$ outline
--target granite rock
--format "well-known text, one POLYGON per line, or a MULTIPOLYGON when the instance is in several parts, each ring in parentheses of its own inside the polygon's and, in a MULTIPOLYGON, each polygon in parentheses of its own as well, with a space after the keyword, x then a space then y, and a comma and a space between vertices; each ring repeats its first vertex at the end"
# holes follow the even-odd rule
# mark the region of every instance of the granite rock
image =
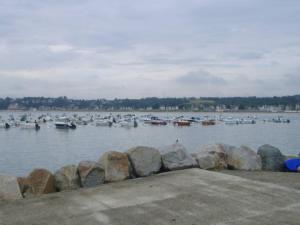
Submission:
POLYGON ((55 186, 54 183, 54 177, 52 173, 45 169, 34 169, 29 175, 27 179, 29 180, 27 181, 29 186, 28 190, 25 192, 28 194, 38 195, 42 194, 46 194, 56 192, 55 186))
POLYGON ((194 167, 198 166, 197 165, 197 163, 195 159, 188 153, 186 149, 183 145, 179 143, 175 143, 175 144, 163 147, 160 150, 162 158, 163 166, 165 170, 176 170, 194 167))
POLYGON ((55 186, 58 191, 70 190, 74 190, 79 188, 80 186, 80 181, 77 169, 78 168, 74 165, 68 165, 61 168, 57 171, 56 171, 54 175, 55 179, 55 186))
POLYGON ((81 181, 81 185, 84 187, 92 187, 100 185, 104 183, 105 179, 105 172, 103 168, 102 168, 100 164, 94 161, 83 161, 79 163, 78 168, 79 176, 81 181))
POLYGON ((1 174, 0 175, 0 200, 14 200, 21 199, 22 197, 22 196, 17 179, 17 178, 12 176, 1 174))
POLYGON ((161 156, 158 149, 153 148, 141 146, 140 146, 128 150, 127 153, 134 171, 134 172, 138 177, 142 177, 151 175, 156 173, 159 172, 162 166, 162 161, 161 156))
POLYGON ((115 151, 111 151, 104 153, 99 160, 99 162, 102 167, 105 171, 105 181, 108 182, 112 182, 124 180, 130 178, 130 163, 127 155, 128 154, 115 151))
POLYGON ((277 148, 273 146, 269 145, 264 145, 258 148, 257 154, 260 155, 262 162, 262 170, 275 171, 284 171, 284 166, 285 156, 282 155, 281 151, 277 148))

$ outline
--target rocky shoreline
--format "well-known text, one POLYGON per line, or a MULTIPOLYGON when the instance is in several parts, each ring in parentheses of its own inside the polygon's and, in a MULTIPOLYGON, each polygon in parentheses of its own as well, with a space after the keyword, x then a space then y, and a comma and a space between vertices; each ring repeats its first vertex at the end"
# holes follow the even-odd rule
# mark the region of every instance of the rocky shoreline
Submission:
POLYGON ((76 165, 68 165, 57 170, 54 174, 45 169, 35 169, 26 177, 17 177, 6 175, 0 175, 0 200, 13 200, 32 197, 50 193, 98 186, 107 183, 116 182, 128 179, 133 179, 139 177, 144 177, 163 172, 178 170, 189 168, 198 168, 208 170, 222 170, 227 169, 232 170, 255 171, 285 171, 284 160, 291 158, 283 155, 279 149, 270 145, 263 145, 256 151, 246 146, 237 147, 224 144, 218 144, 203 146, 193 154, 189 154, 185 147, 179 143, 174 144, 158 149, 142 146, 132 148, 124 152, 110 151, 103 154, 98 161, 83 161, 76 165))

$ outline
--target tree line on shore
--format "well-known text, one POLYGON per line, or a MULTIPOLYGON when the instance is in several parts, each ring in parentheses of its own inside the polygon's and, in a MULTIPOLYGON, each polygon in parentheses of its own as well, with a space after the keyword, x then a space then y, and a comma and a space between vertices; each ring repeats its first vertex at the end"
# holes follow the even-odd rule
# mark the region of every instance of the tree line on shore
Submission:
POLYGON ((269 97, 205 97, 197 98, 193 97, 187 98, 161 98, 153 97, 137 99, 114 99, 110 100, 104 99, 87 100, 83 99, 70 99, 66 97, 60 97, 54 98, 42 97, 4 98, 0 98, 0 110, 15 109, 76 109, 116 110, 138 110, 142 109, 149 110, 193 110, 214 111, 218 107, 227 110, 234 110, 232 109, 245 110, 250 109, 254 110, 264 106, 280 106, 284 109, 295 110, 299 110, 300 106, 300 95, 293 95, 295 96, 269 97))

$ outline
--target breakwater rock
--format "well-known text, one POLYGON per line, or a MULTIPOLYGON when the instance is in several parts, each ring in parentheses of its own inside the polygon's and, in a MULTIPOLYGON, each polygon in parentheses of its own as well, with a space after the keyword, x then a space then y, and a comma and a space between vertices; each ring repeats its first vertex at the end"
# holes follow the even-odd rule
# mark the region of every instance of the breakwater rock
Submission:
POLYGON ((161 148, 160 153, 161 151, 163 165, 164 169, 172 171, 172 170, 176 170, 189 168, 197 166, 197 163, 195 159, 191 156, 183 145, 179 143, 175 143, 175 144, 167 146, 161 148))
POLYGON ((18 179, 20 186, 21 191, 23 195, 27 197, 28 196, 46 194, 56 192, 55 185, 55 179, 53 174, 49 171, 45 169, 35 169, 27 176, 29 177, 20 178, 18 179))
POLYGON ((0 174, 0 200, 14 200, 22 198, 22 196, 20 188, 16 177, 5 175, 0 174))
POLYGON ((261 160, 260 156, 256 154, 256 152, 247 146, 243 146, 237 147, 225 144, 216 144, 212 145, 204 146, 195 154, 194 155, 198 163, 200 168, 207 169, 226 169, 247 170, 261 170, 262 166, 261 160))
POLYGON ((262 168, 263 170, 276 171, 283 171, 284 169, 284 165, 285 157, 284 157, 279 149, 273 146, 269 145, 264 145, 260 147, 259 148, 257 154, 261 156, 262 162, 262 168))
POLYGON ((162 161, 160 153, 158 149, 143 146, 139 146, 128 150, 126 153, 127 153, 131 163, 134 175, 138 177, 143 177, 151 175, 157 173, 161 170, 162 165, 162 161))
POLYGON ((210 163, 210 165, 208 169, 227 169, 228 165, 227 166, 227 161, 226 148, 230 148, 230 146, 229 145, 221 144, 212 144, 214 145, 209 145, 201 146, 197 153, 191 154, 197 159, 198 165, 201 168, 206 169, 206 165, 205 158, 209 158, 211 160, 215 160, 210 163))
POLYGON ((130 177, 130 173, 131 167, 127 154, 125 153, 114 151, 111 151, 104 153, 100 159, 99 158, 99 163, 103 166, 105 173, 105 181, 108 182, 112 182, 121 181, 129 178, 130 177))
POLYGON ((80 182, 77 166, 73 165, 67 165, 69 166, 65 166, 60 169, 54 174, 55 178, 55 186, 58 191, 71 190, 78 189, 80 186, 80 182))
POLYGON ((193 156, 196 160, 198 164, 199 168, 207 170, 209 170, 217 168, 217 161, 218 161, 215 155, 211 154, 199 153, 197 154, 193 154, 193 156))
POLYGON ((116 182, 137 177, 143 177, 150 176, 157 173, 194 167, 209 170, 222 170, 226 169, 252 171, 261 170, 284 171, 284 160, 288 158, 281 153, 279 149, 269 145, 260 146, 257 152, 246 146, 237 147, 225 144, 217 144, 201 146, 191 155, 181 143, 177 143, 156 149, 144 146, 140 146, 132 148, 124 152, 110 151, 103 154, 98 161, 82 161, 77 165, 70 165, 62 167, 53 174, 49 171, 45 169, 35 169, 26 177, 16 177, 5 175, 0 175, 0 200, 10 200, 67 190, 72 190, 84 187, 93 187, 111 182, 116 182))
POLYGON ((104 183, 105 179, 105 172, 103 168, 102 168, 100 164, 94 161, 83 161, 79 163, 78 167, 78 171, 80 178, 82 187, 92 187, 97 186, 104 183))

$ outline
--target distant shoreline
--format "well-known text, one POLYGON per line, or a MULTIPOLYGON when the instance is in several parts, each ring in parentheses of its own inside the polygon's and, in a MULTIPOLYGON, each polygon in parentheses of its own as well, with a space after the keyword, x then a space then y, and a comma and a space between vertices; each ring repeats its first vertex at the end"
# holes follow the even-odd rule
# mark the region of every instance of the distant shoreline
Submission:
POLYGON ((295 114, 300 113, 300 111, 286 111, 278 112, 258 111, 224 111, 220 112, 214 111, 195 111, 175 110, 127 110, 129 111, 123 110, 94 110, 84 109, 72 110, 68 109, 64 110, 60 109, 52 109, 50 110, 0 110, 0 112, 89 112, 110 113, 205 113, 225 114, 238 113, 248 113, 269 114, 278 114, 282 113, 289 114, 295 114))

